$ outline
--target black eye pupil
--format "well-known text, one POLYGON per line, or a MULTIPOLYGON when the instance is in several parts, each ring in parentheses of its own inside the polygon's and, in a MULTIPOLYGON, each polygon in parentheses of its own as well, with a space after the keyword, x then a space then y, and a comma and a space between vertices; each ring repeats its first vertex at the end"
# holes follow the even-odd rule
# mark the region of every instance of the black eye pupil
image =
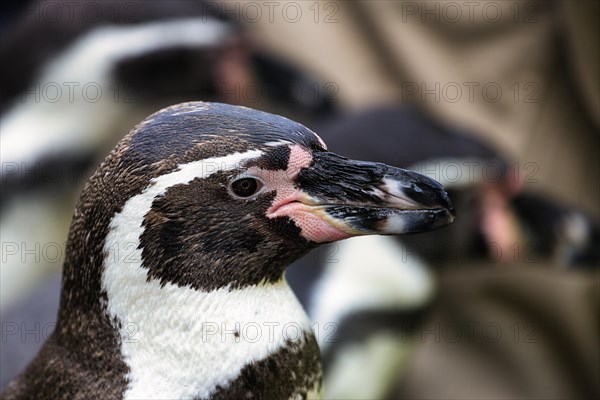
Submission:
POLYGON ((259 184, 257 180, 252 178, 243 178, 233 182, 232 186, 232 190, 237 196, 244 197, 248 197, 256 193, 259 188, 259 184))

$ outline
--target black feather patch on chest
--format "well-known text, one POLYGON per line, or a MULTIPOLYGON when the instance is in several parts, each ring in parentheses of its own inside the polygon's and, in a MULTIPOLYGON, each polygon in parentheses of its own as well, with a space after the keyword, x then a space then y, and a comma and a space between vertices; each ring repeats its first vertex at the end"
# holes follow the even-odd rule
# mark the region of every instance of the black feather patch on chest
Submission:
POLYGON ((306 399, 309 392, 317 392, 321 390, 321 364, 318 346, 313 334, 305 334, 304 342, 290 342, 278 351, 264 359, 245 366, 237 378, 225 387, 218 387, 216 392, 211 395, 210 400, 241 399, 245 398, 271 400, 290 399, 306 399))

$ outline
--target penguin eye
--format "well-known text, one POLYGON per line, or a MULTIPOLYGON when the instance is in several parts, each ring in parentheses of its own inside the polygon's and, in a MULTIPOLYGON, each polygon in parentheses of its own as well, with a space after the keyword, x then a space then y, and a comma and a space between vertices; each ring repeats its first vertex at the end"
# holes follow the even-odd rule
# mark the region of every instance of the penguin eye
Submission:
POLYGON ((231 183, 231 191, 237 196, 243 198, 247 198, 257 193, 262 187, 262 183, 258 180, 254 178, 249 177, 245 177, 236 180, 231 183))

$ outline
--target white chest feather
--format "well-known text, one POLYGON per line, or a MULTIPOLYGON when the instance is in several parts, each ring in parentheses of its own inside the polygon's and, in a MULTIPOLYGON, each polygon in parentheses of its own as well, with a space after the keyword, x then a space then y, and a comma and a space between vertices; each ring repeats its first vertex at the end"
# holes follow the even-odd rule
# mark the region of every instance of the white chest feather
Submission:
MULTIPOLYGON (((121 321, 122 354, 129 367, 129 385, 125 399, 145 399, 156 398, 167 399, 200 397, 208 398, 218 386, 226 388, 229 382, 237 377, 243 367, 251 362, 263 359, 279 350, 287 340, 302 340, 302 332, 309 330, 309 323, 305 314, 285 281, 230 291, 222 289, 206 293, 169 284, 161 288, 158 282, 144 282, 127 282, 130 292, 118 302, 109 299, 109 312, 121 321)), ((120 284, 113 281, 107 287, 120 284)))

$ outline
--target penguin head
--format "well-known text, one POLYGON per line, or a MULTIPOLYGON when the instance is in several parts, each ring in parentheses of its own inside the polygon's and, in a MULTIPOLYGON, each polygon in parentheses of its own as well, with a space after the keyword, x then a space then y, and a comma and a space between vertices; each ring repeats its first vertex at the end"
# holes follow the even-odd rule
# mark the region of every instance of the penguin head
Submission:
POLYGON ((124 138, 91 178, 82 195, 71 230, 71 250, 82 256, 93 240, 101 239, 104 262, 127 262, 128 248, 140 257, 128 257, 147 270, 147 279, 205 290, 227 287, 234 288, 281 279, 285 266, 317 245, 358 235, 407 233, 439 228, 454 219, 452 205, 441 185, 431 179, 417 173, 377 163, 350 160, 328 151, 322 140, 308 128, 282 117, 242 107, 213 103, 193 102, 169 107, 150 116, 124 138))

